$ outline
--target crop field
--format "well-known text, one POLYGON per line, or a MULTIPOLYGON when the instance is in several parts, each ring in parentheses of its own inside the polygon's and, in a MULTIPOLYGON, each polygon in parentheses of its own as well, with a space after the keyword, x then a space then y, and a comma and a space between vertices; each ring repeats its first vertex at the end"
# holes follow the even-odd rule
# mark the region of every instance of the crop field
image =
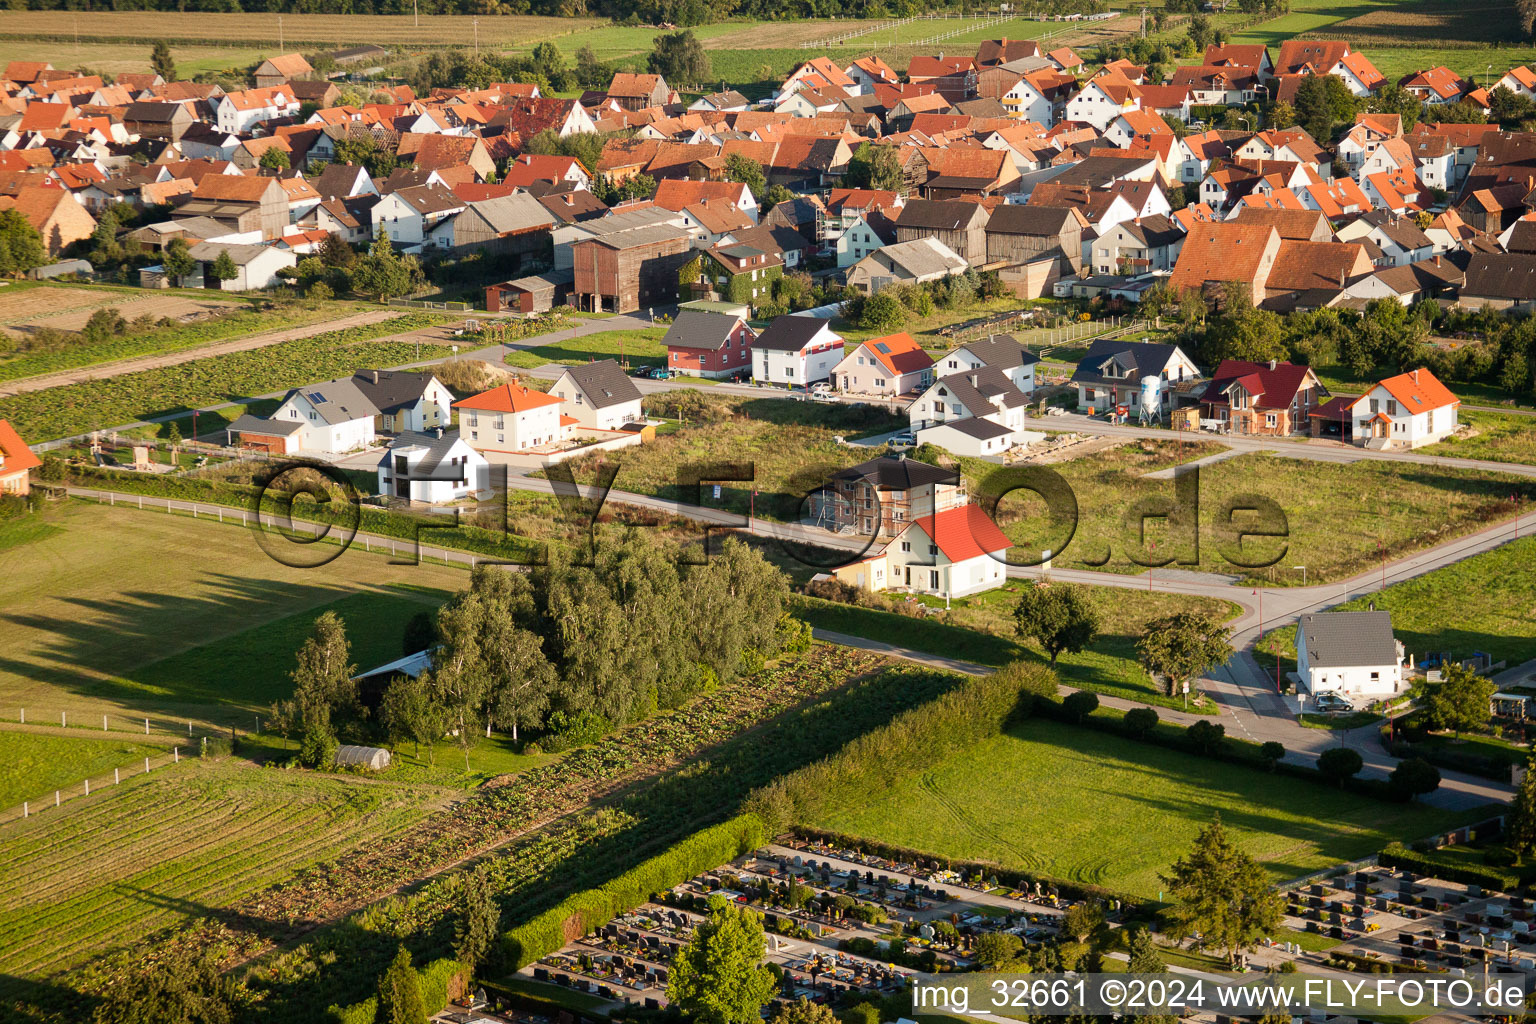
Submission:
POLYGON ((246 529, 134 509, 114 509, 82 503, 48 514, 52 532, 0 550, 0 616, 8 641, 0 663, 0 689, 7 697, 0 714, 11 720, 26 706, 30 721, 57 721, 60 710, 87 723, 107 714, 240 725, 242 733, 254 725, 251 712, 286 694, 293 654, 314 617, 330 607, 346 620, 355 663, 365 669, 400 656, 402 626, 417 610, 430 609, 465 582, 462 570, 439 566, 390 565, 387 556, 350 551, 321 569, 291 569, 269 559, 246 529))
MULTIPOLYGON (((467 15, 421 15, 419 25, 408 15, 283 14, 281 28, 275 13, 198 13, 194 19, 172 11, 90 11, 76 25, 58 11, 8 11, 0 34, 15 40, 50 39, 72 41, 74 29, 79 28, 81 42, 142 45, 145 69, 148 65, 148 47, 159 38, 168 41, 179 64, 181 46, 204 47, 221 42, 259 50, 263 56, 274 56, 282 52, 370 44, 389 47, 469 46, 476 31, 475 19, 467 15)), ((604 24, 601 19, 530 16, 499 16, 478 18, 480 46, 530 46, 539 41, 573 35, 604 24)))
POLYGON ((667 332, 666 327, 634 330, 607 331, 510 352, 506 359, 506 365, 532 369, 551 363, 572 365, 612 357, 627 365, 642 365, 661 366, 666 360, 666 350, 661 343, 667 332))
POLYGON ((258 768, 241 762, 186 760, 174 767, 133 778, 54 813, 45 812, 0 827, 0 871, 8 880, 0 899, 0 975, 44 976, 77 965, 162 927, 216 914, 220 907, 316 861, 337 856, 360 842, 382 842, 443 804, 455 790, 258 768))
POLYGON ((80 730, 78 735, 69 735, 62 729, 52 733, 25 731, 19 727, 0 729, 0 810, 18 807, 23 801, 32 800, 34 808, 42 806, 40 802, 45 796, 50 804, 55 790, 142 760, 146 756, 157 757, 165 751, 165 746, 80 730))
POLYGON ((259 349, 229 353, 165 368, 145 370, 0 399, 0 417, 8 418, 17 431, 34 443, 132 423, 144 419, 283 390, 301 384, 348 375, 360 367, 389 367, 418 361, 418 341, 446 345, 453 339, 422 331, 409 339, 384 339, 431 326, 442 318, 420 313, 407 313, 383 322, 310 336, 259 349))
MULTIPOLYGON (((1048 660, 1031 642, 1018 639, 1014 627, 1013 612, 1025 583, 1015 581, 1002 588, 952 602, 948 612, 935 611, 923 618, 805 598, 796 612, 815 626, 930 653, 996 666, 1018 659, 1029 661, 1048 660)), ((1136 592, 1132 601, 1125 592, 1104 588, 1084 588, 1084 594, 1100 616, 1100 633, 1093 643, 1078 654, 1061 654, 1056 669, 1063 685, 1155 705, 1183 708, 1182 700, 1165 696, 1141 666, 1134 646, 1149 621, 1179 612, 1206 614, 1221 620, 1232 618, 1241 611, 1235 603, 1209 598, 1161 592, 1136 592)), ((1215 711, 1209 704, 1202 710, 1215 711)))
POLYGON ((1052 721, 1032 719, 879 794, 862 794, 808 824, 954 858, 984 860, 1147 897, 1159 894, 1158 874, 1185 852, 1197 832, 1219 812, 1232 837, 1279 882, 1374 852, 1392 840, 1413 841, 1456 823, 1457 815, 1420 806, 1383 803, 1318 784, 1288 779, 1279 781, 1267 774, 1052 721))
MULTIPOLYGON (((1340 611, 1365 610, 1373 601, 1376 609, 1391 612, 1394 634, 1416 660, 1431 652, 1449 652, 1454 658, 1467 658, 1477 651, 1489 653, 1495 661, 1507 660, 1512 667, 1531 658, 1536 649, 1536 538, 1526 536, 1498 548, 1385 588, 1368 598, 1361 598, 1339 605, 1340 611)), ((1295 660, 1294 625, 1270 632, 1259 645, 1262 651, 1295 660)))

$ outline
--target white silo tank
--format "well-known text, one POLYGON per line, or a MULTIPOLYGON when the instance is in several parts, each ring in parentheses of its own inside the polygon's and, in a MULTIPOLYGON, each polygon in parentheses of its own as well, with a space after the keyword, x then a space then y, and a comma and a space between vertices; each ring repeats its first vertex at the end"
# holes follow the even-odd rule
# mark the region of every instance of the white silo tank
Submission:
POLYGON ((1141 377, 1140 416, 1143 420, 1160 418, 1162 379, 1157 375, 1148 375, 1141 377))

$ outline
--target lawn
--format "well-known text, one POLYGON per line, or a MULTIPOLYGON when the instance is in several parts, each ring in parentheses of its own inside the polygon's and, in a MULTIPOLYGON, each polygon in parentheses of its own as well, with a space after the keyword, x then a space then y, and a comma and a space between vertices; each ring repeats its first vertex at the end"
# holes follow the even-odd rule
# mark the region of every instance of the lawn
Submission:
POLYGON ((626 367, 638 365, 659 366, 665 363, 666 351, 661 342, 668 329, 664 327, 646 329, 606 331, 508 352, 506 365, 531 369, 552 363, 573 365, 613 357, 626 367))
POLYGON ((85 779, 111 772, 113 768, 132 766, 147 756, 156 757, 166 752, 165 746, 132 741, 116 736, 97 736, 83 730, 79 737, 9 729, 0 730, 0 809, 8 810, 30 799, 34 810, 41 806, 45 797, 50 807, 56 789, 76 787, 85 779))
POLYGON ((6 693, 6 718, 25 705, 32 720, 56 720, 60 710, 86 721, 108 715, 150 716, 167 726, 190 719, 249 730, 253 712, 286 692, 285 676, 307 624, 324 609, 334 607, 347 618, 356 663, 365 669, 400 656, 402 623, 415 611, 431 608, 466 579, 461 569, 427 565, 391 565, 386 556, 353 550, 320 569, 292 569, 269 559, 246 529, 164 514, 78 503, 48 514, 49 532, 26 543, 0 549, 0 600, 7 643, 0 661, 0 692, 6 693))
MULTIPOLYGON (((1135 512, 1174 511, 1175 482, 1145 478, 1145 473, 1179 463, 1180 442, 1144 442, 1050 467, 1075 495, 1076 517, 1051 515, 1043 500, 1028 491, 1013 491, 998 504, 999 521, 1010 538, 1025 551, 1053 550, 1057 565, 1139 573, 1145 570, 1134 561, 1172 560, 1173 567, 1234 574, 1253 582, 1284 586, 1302 585, 1302 574, 1291 566, 1307 565, 1307 583, 1335 581, 1379 567, 1381 563, 1440 543, 1513 514, 1510 495, 1536 496, 1536 488, 1528 481, 1488 471, 1452 470, 1370 460, 1343 465, 1263 454, 1247 454, 1199 468, 1198 505, 1180 504, 1181 519, 1147 518, 1144 538, 1137 537, 1135 512), (1279 512, 1270 524, 1283 532, 1278 537, 1250 536, 1238 547, 1222 509, 1252 507, 1255 501, 1270 501, 1279 512)), ((1022 479, 1025 471, 990 468, 992 475, 973 487, 973 492, 999 491, 1022 479)), ((1252 524, 1259 518, 1250 512, 1233 512, 1233 523, 1252 524)), ((967 465, 967 476, 984 471, 967 465)))
POLYGON ((1369 854, 1393 840, 1412 841, 1476 816, 1381 802, 1317 784, 1287 779, 1280 785, 1272 775, 1050 721, 1033 719, 882 793, 848 794, 841 807, 808 824, 958 859, 977 859, 1153 898, 1162 891, 1157 875, 1187 851, 1197 831, 1219 814, 1236 841, 1278 882, 1369 854))
POLYGON ((331 859, 360 843, 380 843, 456 795, 453 790, 340 776, 258 769, 244 762, 186 759, 179 765, 124 780, 121 786, 97 791, 57 812, 50 810, 0 827, 0 871, 9 881, 0 897, 0 975, 35 976, 83 964, 162 928, 191 923, 240 897, 318 861, 331 859))
MULTIPOLYGON (((1391 613, 1394 634, 1416 661, 1433 652, 1449 652, 1453 658, 1467 658, 1475 651, 1483 651, 1514 666, 1536 655, 1536 536, 1524 538, 1341 605, 1337 610, 1365 610, 1368 604, 1391 613)), ((1271 631, 1260 643, 1259 650, 1294 660, 1295 626, 1271 631)))
POLYGON ((1536 464, 1536 415, 1470 410, 1464 408, 1458 412, 1459 421, 1476 429, 1477 435, 1470 437, 1456 437, 1419 449, 1423 454, 1528 464, 1536 464))
MULTIPOLYGON (((1025 582, 1013 581, 1007 586, 952 603, 950 611, 918 618, 891 612, 807 598, 801 598, 797 613, 816 627, 872 639, 920 651, 996 666, 1018 659, 1043 660, 1046 656, 1033 643, 1016 641, 1012 613, 1025 582)), ((1239 613, 1238 607, 1230 602, 1179 594, 1135 592, 1129 599, 1125 592, 1103 588, 1085 588, 1084 593, 1100 615, 1100 635, 1081 653, 1061 655, 1057 665, 1062 684, 1139 702, 1183 709, 1182 699, 1165 696, 1140 665, 1134 644, 1150 620, 1179 612, 1193 612, 1228 619, 1239 613)))

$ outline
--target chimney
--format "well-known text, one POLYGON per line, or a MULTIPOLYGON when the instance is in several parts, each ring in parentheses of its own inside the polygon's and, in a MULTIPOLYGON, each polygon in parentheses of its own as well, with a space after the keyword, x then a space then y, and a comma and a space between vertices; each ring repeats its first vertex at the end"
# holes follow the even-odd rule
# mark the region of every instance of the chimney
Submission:
POLYGON ((1277 368, 1277 362, 1274 358, 1269 361, 1269 369, 1272 371, 1277 368))
POLYGON ((372 379, 374 384, 377 385, 379 382, 379 373, 377 369, 372 371, 372 379))
POLYGON ((441 426, 434 428, 434 434, 436 438, 442 438, 443 434, 443 430, 441 426))
POLYGON ((1368 610, 1374 613, 1375 607, 1374 600, 1368 601, 1368 610))
POLYGON ((1415 384, 1419 384, 1419 370, 1417 368, 1411 371, 1411 376, 1415 384))

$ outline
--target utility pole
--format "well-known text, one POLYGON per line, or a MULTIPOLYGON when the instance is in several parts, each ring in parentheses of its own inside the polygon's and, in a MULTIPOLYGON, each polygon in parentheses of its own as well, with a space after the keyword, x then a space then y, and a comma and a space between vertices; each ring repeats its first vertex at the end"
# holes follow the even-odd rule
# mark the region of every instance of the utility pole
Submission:
POLYGON ((474 55, 477 60, 478 58, 478 16, 472 19, 474 35, 474 55))
POLYGON ((281 51, 285 49, 283 31, 283 19, 281 13, 277 17, 279 32, 279 50, 281 51))
POLYGON ((413 27, 419 28, 419 7, 418 0, 413 0, 413 27))

